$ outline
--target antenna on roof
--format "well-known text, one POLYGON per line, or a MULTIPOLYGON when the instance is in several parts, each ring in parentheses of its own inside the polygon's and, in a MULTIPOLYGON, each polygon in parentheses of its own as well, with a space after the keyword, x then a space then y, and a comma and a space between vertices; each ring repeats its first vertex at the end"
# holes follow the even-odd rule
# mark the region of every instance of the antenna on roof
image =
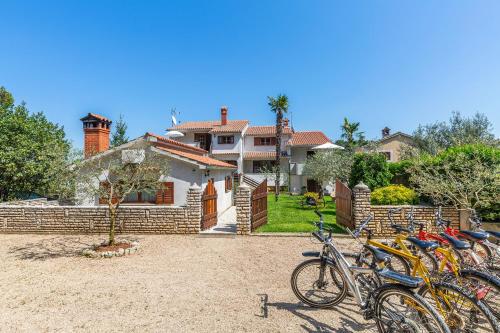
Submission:
POLYGON ((178 123, 177 119, 177 115, 180 115, 180 112, 177 112, 175 107, 173 108, 171 108, 171 113, 172 127, 175 127, 178 123))
POLYGON ((294 131, 293 122, 293 111, 290 111, 290 126, 292 133, 296 131, 294 131))

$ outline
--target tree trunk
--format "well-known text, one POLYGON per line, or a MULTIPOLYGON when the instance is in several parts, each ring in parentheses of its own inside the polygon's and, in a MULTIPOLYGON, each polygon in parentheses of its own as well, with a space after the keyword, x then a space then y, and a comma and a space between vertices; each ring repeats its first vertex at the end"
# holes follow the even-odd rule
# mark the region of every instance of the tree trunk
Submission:
POLYGON ((275 166, 276 170, 275 191, 275 199, 277 202, 279 197, 280 191, 280 164, 281 146, 282 126, 282 122, 283 114, 281 109, 278 109, 276 113, 276 157, 275 166))
POLYGON ((109 207, 110 216, 110 220, 109 239, 109 245, 114 245, 115 243, 115 229, 116 223, 117 207, 109 207))

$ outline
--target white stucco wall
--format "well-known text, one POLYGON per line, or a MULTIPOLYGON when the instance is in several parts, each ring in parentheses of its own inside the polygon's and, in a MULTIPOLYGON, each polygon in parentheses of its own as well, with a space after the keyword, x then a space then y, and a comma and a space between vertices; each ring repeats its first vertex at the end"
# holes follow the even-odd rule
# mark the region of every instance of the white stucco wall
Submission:
POLYGON ((226 133, 222 134, 216 134, 212 135, 212 152, 213 154, 220 153, 224 153, 233 152, 237 154, 241 153, 240 152, 240 148, 242 143, 242 138, 241 134, 237 133, 226 133), (234 143, 232 144, 219 144, 218 141, 218 136, 234 136, 234 143))
POLYGON ((186 200, 188 188, 195 183, 198 185, 201 185, 202 179, 202 171, 195 165, 181 161, 173 159, 169 159, 170 172, 168 177, 162 177, 162 181, 167 182, 174 182, 174 206, 182 206, 187 204, 186 200))
MULTIPOLYGON (((263 146, 257 145, 256 147, 254 144, 254 138, 257 137, 275 137, 272 135, 268 135, 250 136, 246 135, 244 138, 244 150, 245 152, 252 151, 265 151, 274 152, 276 149, 275 145, 263 146)), ((281 149, 282 151, 286 151, 286 144, 290 138, 290 135, 283 135, 282 138, 281 145, 281 149)))
POLYGON ((202 185, 202 190, 204 190, 206 186, 209 179, 214 178, 214 184, 218 195, 217 200, 217 210, 219 215, 232 206, 233 200, 233 191, 225 192, 225 177, 230 175, 233 173, 229 170, 210 170, 210 175, 206 176, 202 173, 203 184, 202 185))

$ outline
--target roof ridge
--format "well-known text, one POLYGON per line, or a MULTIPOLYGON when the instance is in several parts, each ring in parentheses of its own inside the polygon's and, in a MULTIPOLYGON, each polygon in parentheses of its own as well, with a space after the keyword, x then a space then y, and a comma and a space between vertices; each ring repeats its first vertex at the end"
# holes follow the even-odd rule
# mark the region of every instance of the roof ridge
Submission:
POLYGON ((146 135, 155 137, 156 138, 167 143, 191 150, 204 153, 204 154, 208 154, 208 151, 205 150, 201 148, 193 146, 174 140, 149 132, 147 132, 146 135))

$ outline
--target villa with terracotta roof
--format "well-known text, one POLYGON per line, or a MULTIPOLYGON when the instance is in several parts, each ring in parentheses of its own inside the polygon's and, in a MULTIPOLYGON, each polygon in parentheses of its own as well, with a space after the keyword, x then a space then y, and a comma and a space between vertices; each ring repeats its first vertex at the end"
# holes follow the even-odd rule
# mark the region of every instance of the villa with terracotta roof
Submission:
MULTIPOLYGON (((187 205, 187 194, 190 187, 195 185, 200 186, 203 191, 209 184, 215 188, 217 195, 217 212, 222 213, 233 205, 232 176, 236 170, 236 166, 210 156, 208 151, 196 145, 183 143, 163 136, 151 133, 147 133, 118 147, 110 148, 109 139, 111 120, 96 114, 90 113, 82 118, 84 135, 84 154, 86 159, 100 159, 123 158, 128 151, 140 149, 148 150, 144 153, 158 154, 165 158, 165 163, 169 164, 169 174, 162 176, 161 181, 165 187, 155 193, 131 193, 125 200, 124 205, 162 205, 183 206, 187 205)), ((77 205, 90 206, 96 206, 100 204, 100 198, 84 193, 79 193, 77 205)), ((223 126, 210 126, 210 130, 228 130, 223 126)), ((197 130, 206 130, 207 128, 202 127, 197 130)), ((106 179, 103 174, 102 183, 106 179)), ((237 128, 242 125, 234 124, 237 128)), ((96 184, 97 187, 105 184, 96 184)))
MULTIPOLYGON (((251 126, 249 120, 228 120, 228 107, 222 107, 220 113, 220 120, 196 121, 188 121, 170 128, 168 130, 181 132, 183 136, 174 138, 176 141, 206 150, 212 158, 228 163, 237 167, 237 172, 248 176, 260 182, 267 176, 261 170, 274 166, 275 161, 276 141, 276 125, 260 126, 251 126)), ((303 174, 302 170, 307 157, 317 152, 314 148, 332 142, 322 131, 295 131, 290 127, 287 119, 285 119, 283 125, 280 166, 283 173, 289 177, 283 177, 280 185, 289 188, 292 193, 299 193, 305 191, 316 191, 320 189, 320 185, 303 174)), ((268 179, 268 186, 274 186, 273 179, 268 179)), ((328 184, 321 184, 323 188, 328 184)))

